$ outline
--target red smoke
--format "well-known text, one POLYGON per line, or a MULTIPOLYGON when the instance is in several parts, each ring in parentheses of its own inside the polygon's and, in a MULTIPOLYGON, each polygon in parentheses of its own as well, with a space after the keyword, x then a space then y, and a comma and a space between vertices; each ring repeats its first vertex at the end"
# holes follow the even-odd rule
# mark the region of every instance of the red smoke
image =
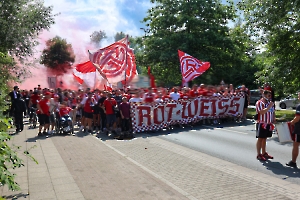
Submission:
MULTIPOLYGON (((41 85, 42 88, 49 88, 48 81, 48 77, 57 77, 57 86, 66 89, 70 89, 77 90, 80 86, 74 78, 72 73, 73 69, 68 70, 64 73, 60 73, 62 71, 52 70, 40 64, 36 64, 38 65, 29 69, 31 71, 32 77, 28 78, 19 84, 21 89, 26 89, 28 90, 37 87, 37 85, 41 85)), ((41 54, 41 53, 46 46, 46 41, 56 36, 57 35, 67 40, 67 43, 71 44, 74 51, 75 57, 75 61, 72 67, 78 63, 84 62, 89 60, 88 50, 93 50, 95 49, 94 45, 93 45, 88 42, 83 41, 80 35, 78 35, 71 33, 70 38, 63 34, 59 34, 52 32, 44 31, 40 36, 40 45, 36 47, 38 52, 35 56, 38 60, 41 54)), ((68 29, 66 27, 61 30, 68 29)), ((86 40, 89 41, 89 38, 86 40)))

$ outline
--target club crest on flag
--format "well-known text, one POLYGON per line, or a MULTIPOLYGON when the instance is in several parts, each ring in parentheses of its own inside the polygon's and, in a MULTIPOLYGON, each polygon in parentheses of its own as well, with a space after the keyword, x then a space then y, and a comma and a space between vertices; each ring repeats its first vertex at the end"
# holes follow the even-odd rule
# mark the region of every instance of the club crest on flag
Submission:
POLYGON ((125 80, 128 82, 130 82, 136 74, 136 70, 135 57, 132 49, 128 47, 129 42, 128 41, 128 36, 104 48, 102 48, 94 52, 89 51, 90 55, 90 61, 95 64, 106 77, 110 83, 116 83, 125 80))
POLYGON ((210 67, 210 63, 208 62, 203 62, 179 50, 178 49, 178 54, 179 56, 181 69, 182 77, 183 82, 188 82, 201 75, 210 67))

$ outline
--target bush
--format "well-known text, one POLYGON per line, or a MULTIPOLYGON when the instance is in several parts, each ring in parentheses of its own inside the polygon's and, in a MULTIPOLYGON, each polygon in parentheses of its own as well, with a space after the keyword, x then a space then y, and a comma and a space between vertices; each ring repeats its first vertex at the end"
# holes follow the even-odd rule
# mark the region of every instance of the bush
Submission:
MULTIPOLYGON (((7 185, 10 191, 11 190, 20 190, 19 186, 15 181, 16 174, 13 173, 12 170, 24 166, 23 161, 23 160, 18 157, 18 152, 21 148, 18 146, 14 146, 14 145, 10 147, 7 143, 7 141, 11 139, 13 137, 8 134, 8 129, 12 128, 12 119, 11 119, 6 115, 4 115, 4 112, 8 110, 8 105, 6 101, 5 100, 5 95, 1 95, 0 96, 0 182, 2 186, 7 185)), ((1 94, 7 94, 8 91, 5 84, 0 84, 0 86, 1 94)), ((31 156, 27 150, 23 153, 33 160, 37 163, 37 161, 31 156)))
MULTIPOLYGON (((276 110, 275 113, 276 118, 278 122, 282 121, 283 122, 285 121, 289 121, 293 119, 295 115, 295 111, 289 110, 276 110)), ((248 108, 247 118, 253 119, 253 117, 256 113, 256 110, 253 108, 248 108)))

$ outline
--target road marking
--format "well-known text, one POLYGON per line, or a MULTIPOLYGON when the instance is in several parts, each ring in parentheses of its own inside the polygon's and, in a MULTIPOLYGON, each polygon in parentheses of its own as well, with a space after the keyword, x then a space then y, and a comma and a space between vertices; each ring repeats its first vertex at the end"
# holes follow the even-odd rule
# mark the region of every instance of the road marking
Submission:
POLYGON ((237 133, 247 135, 248 133, 237 131, 232 130, 224 128, 216 128, 212 126, 202 125, 205 127, 216 129, 220 130, 221 129, 225 130, 226 131, 237 133))

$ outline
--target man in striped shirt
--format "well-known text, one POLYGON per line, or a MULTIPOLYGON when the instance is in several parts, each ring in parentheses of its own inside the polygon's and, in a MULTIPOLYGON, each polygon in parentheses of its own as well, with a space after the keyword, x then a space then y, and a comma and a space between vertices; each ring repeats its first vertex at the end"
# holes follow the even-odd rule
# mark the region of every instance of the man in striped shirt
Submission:
POLYGON ((256 126, 256 135, 257 141, 256 145, 257 151, 257 159, 262 161, 266 161, 268 159, 273 159, 273 156, 269 155, 266 151, 266 140, 268 137, 272 137, 272 133, 274 128, 274 124, 276 120, 275 117, 275 113, 274 104, 271 100, 271 91, 267 90, 264 90, 263 95, 263 96, 256 104, 256 113, 258 114, 258 118, 256 126))

